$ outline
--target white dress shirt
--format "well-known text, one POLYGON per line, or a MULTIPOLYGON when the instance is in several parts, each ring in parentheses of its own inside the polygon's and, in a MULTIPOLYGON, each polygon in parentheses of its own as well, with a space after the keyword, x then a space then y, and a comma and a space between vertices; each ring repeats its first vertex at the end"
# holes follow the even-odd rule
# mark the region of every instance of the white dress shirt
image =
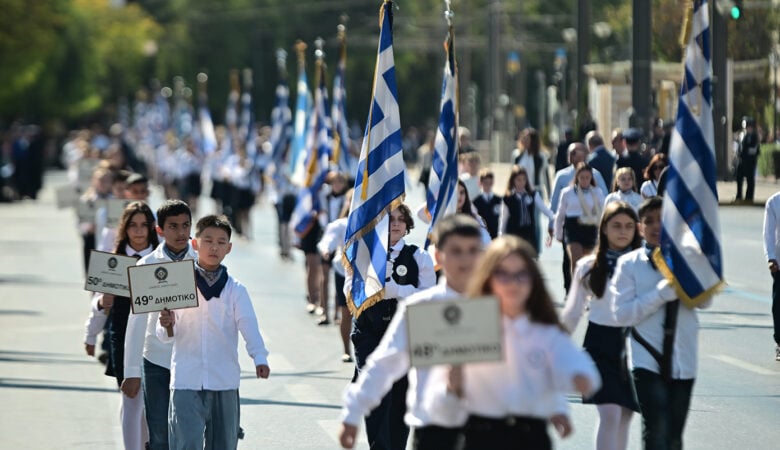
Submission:
MULTIPOLYGON (((131 313, 128 319, 125 342, 124 367, 124 378, 140 378, 144 359, 164 368, 170 368, 172 348, 172 343, 164 343, 157 338, 155 331, 159 316, 158 312, 136 314, 131 313)), ((151 264, 172 261, 163 250, 165 243, 163 242, 151 253, 138 261, 137 265, 151 264)), ((190 245, 184 260, 197 260, 197 255, 190 245)))
MULTIPOLYGON (((557 240, 563 240, 563 228, 566 217, 581 217, 584 213, 577 191, 574 186, 569 186, 562 190, 560 202, 557 209, 554 224, 554 234, 557 240)), ((585 208, 591 210, 596 206, 601 211, 603 210, 604 200, 605 198, 602 190, 598 186, 590 187, 587 192, 583 192, 582 196, 585 208)))
POLYGON ((328 224, 325 229, 322 237, 317 245, 318 251, 322 254, 328 254, 335 251, 331 264, 335 272, 342 276, 345 276, 345 271, 342 260, 343 244, 344 244, 348 222, 348 218, 340 218, 328 224))
MULTIPOLYGON (((574 178, 575 170, 573 166, 569 165, 567 167, 557 171, 554 180, 552 194, 550 198, 550 208, 553 212, 557 212, 562 191, 568 186, 569 186, 574 178)), ((593 175, 597 187, 601 188, 604 193, 609 192, 602 175, 597 169, 592 168, 593 175)))
POLYGON ((609 203, 620 201, 627 203, 633 208, 635 212, 638 212, 639 207, 644 200, 641 195, 636 192, 632 190, 625 192, 619 190, 611 193, 605 198, 604 204, 605 208, 609 203))
POLYGON ((206 300, 198 289, 198 307, 175 310, 174 337, 168 337, 166 328, 157 323, 156 328, 156 335, 163 343, 173 343, 171 366, 171 389, 226 391, 240 388, 240 367, 238 359, 238 336, 240 332, 246 344, 246 350, 256 365, 267 365, 268 351, 261 336, 252 303, 246 288, 230 275, 228 281, 219 296, 206 300))
MULTIPOLYGON (((418 247, 413 256, 418 266, 418 284, 416 288, 414 285, 398 285, 392 277, 385 285, 385 298, 391 299, 395 298, 399 299, 408 297, 421 290, 434 286, 436 283, 436 278, 433 259, 429 253, 418 247)), ((403 238, 390 248, 390 261, 388 261, 388 275, 392 269, 392 261, 398 258, 400 252, 406 244, 403 238)), ((345 290, 348 285, 345 284, 345 290)))
MULTIPOLYGON (((611 306, 616 322, 619 326, 632 327, 660 353, 663 349, 665 304, 676 299, 677 295, 667 280, 651 266, 644 247, 619 257, 615 273, 609 284, 609 293, 611 306)), ((672 358, 672 379, 692 379, 696 377, 698 353, 698 318, 695 310, 689 309, 680 302, 672 358)), ((659 364, 644 347, 631 336, 629 348, 630 367, 646 369, 660 374, 659 364)), ((707 308, 712 300, 708 300, 698 308, 707 308)))
POLYGON ((568 413, 568 404, 565 394, 574 390, 573 378, 578 374, 587 377, 595 392, 600 388, 601 380, 598 370, 589 355, 573 343, 568 335, 557 326, 532 322, 526 315, 513 319, 503 316, 502 321, 504 351, 505 359, 499 362, 470 363, 463 366, 464 395, 459 408, 452 408, 452 394, 437 398, 434 411, 450 420, 449 426, 457 426, 465 423, 470 414, 496 419, 514 416, 548 419, 555 415, 568 413))
POLYGON ((780 191, 770 197, 766 203, 765 209, 763 233, 764 245, 764 254, 766 261, 773 260, 777 260, 780 249, 780 191))
POLYGON ((642 197, 646 199, 652 197, 657 196, 657 188, 658 182, 654 180, 647 180, 641 185, 640 192, 642 197))
POLYGON ((364 416, 368 415, 381 401, 395 382, 408 372, 407 410, 404 421, 410 426, 419 427, 432 425, 450 426, 446 415, 442 417, 431 410, 433 391, 447 384, 447 372, 444 367, 418 368, 410 367, 408 335, 406 307, 410 304, 431 301, 442 301, 462 296, 442 282, 433 287, 417 293, 398 304, 398 308, 383 337, 376 349, 371 353, 356 382, 348 385, 343 395, 342 422, 358 427, 364 416))
POLYGON ((596 255, 591 254, 583 257, 577 263, 572 279, 571 288, 567 297, 565 305, 561 313, 561 320, 569 333, 573 333, 586 308, 589 307, 589 321, 601 325, 614 327, 618 326, 614 318, 606 289, 603 298, 596 298, 587 284, 586 276, 593 266, 596 260, 596 255))

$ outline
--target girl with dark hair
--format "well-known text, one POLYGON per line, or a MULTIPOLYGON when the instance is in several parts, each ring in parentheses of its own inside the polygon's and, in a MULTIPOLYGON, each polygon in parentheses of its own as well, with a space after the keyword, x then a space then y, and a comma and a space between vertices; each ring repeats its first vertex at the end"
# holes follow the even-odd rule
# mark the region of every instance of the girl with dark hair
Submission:
POLYGON ((499 222, 499 235, 507 234, 516 236, 528 241, 539 255, 541 249, 539 239, 537 239, 537 211, 543 213, 551 222, 554 218, 554 213, 546 206, 539 193, 529 183, 528 173, 523 166, 514 166, 509 177, 507 188, 502 204, 499 222))
MULTIPOLYGON (((88 334, 85 344, 87 355, 94 355, 94 338, 90 338, 90 330, 95 330, 94 323, 103 322, 97 318, 106 318, 104 311, 108 311, 108 337, 110 344, 109 358, 105 374, 116 377, 119 387, 124 379, 124 346, 128 320, 131 308, 131 300, 127 297, 114 296, 109 294, 97 294, 92 313, 87 323, 88 334)), ((138 200, 127 205, 121 217, 117 231, 117 240, 113 253, 140 258, 152 252, 159 244, 158 237, 155 231, 155 217, 148 205, 138 200)), ((123 438, 125 448, 142 448, 147 439, 146 424, 144 417, 144 409, 143 396, 137 395, 132 398, 123 393, 121 398, 120 415, 123 438)))
POLYGON ((438 408, 449 412, 454 426, 464 423, 465 449, 552 449, 552 444, 546 429, 549 420, 564 438, 571 432, 564 395, 573 389, 587 396, 600 386, 599 374, 589 356, 573 344, 560 323, 551 297, 545 285, 532 246, 515 236, 503 236, 493 241, 477 265, 467 291, 470 297, 496 296, 499 302, 505 359, 500 362, 472 363, 450 369, 447 391, 434 399, 438 408))
POLYGON ((609 302, 605 297, 607 286, 614 272, 618 257, 640 247, 641 240, 637 230, 638 216, 631 205, 617 201, 606 206, 599 228, 599 243, 595 255, 588 255, 579 260, 574 273, 571 288, 561 315, 561 320, 569 333, 573 333, 585 309, 589 308, 589 320, 583 346, 595 361, 603 382, 602 388, 593 397, 583 399, 583 403, 593 403, 597 405, 599 420, 596 443, 599 450, 626 450, 631 419, 634 411, 639 411, 632 384, 623 354, 625 346, 625 328, 616 325, 609 302))
POLYGON ((667 158, 665 154, 661 153, 658 153, 653 156, 648 165, 644 171, 644 176, 645 180, 641 187, 640 192, 643 199, 654 197, 658 195, 658 185, 660 180, 660 176, 663 170, 667 165, 667 158))

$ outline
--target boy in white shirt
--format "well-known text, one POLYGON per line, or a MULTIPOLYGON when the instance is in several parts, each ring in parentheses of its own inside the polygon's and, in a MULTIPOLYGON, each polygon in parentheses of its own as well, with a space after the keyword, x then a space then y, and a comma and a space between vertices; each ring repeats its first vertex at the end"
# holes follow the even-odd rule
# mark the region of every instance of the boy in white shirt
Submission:
MULTIPOLYGON (((413 446, 415 450, 454 448, 459 437, 460 429, 451 425, 448 419, 432 412, 427 398, 437 389, 445 389, 447 378, 443 367, 417 369, 411 367, 408 352, 408 338, 406 305, 429 301, 441 301, 461 297, 482 249, 480 225, 472 218, 459 213, 445 218, 436 226, 436 258, 443 270, 443 276, 438 285, 417 293, 400 302, 391 322, 378 347, 371 353, 356 382, 348 386, 344 395, 340 441, 343 448, 353 448, 358 427, 363 417, 369 414, 392 388, 394 383, 409 372, 409 383, 405 421, 410 426, 415 427, 413 446)), ((400 447, 405 448, 405 441, 400 447)))
MULTIPOLYGON (((167 416, 169 401, 170 370, 172 345, 158 339, 155 334, 155 327, 159 313, 154 313, 130 314, 126 330, 124 362, 124 379, 121 386, 121 391, 130 398, 135 398, 141 391, 144 399, 145 414, 149 432, 149 450, 168 450, 167 416)), ((191 228, 191 210, 187 204, 180 200, 167 200, 157 211, 157 232, 164 240, 153 252, 139 260, 137 265, 151 264, 197 258, 195 252, 189 243, 191 228)))
POLYGON ((225 216, 210 215, 198 220, 193 247, 198 253, 195 276, 198 288, 198 307, 172 311, 165 310, 160 313, 156 334, 162 342, 174 342, 171 366, 171 390, 169 416, 169 447, 176 450, 207 448, 236 450, 239 432, 239 399, 240 369, 237 352, 239 331, 245 341, 248 354, 254 359, 257 378, 268 378, 270 371, 267 361, 268 352, 259 330, 254 310, 246 288, 230 275, 221 263, 232 248, 230 223, 225 216), (168 337, 167 328, 173 326, 174 337, 168 337))

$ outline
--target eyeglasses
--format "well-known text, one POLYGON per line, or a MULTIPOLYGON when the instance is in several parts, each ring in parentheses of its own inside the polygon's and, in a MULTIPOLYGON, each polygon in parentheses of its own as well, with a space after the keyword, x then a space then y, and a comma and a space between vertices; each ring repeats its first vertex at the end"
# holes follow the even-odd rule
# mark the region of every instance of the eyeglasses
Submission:
POLYGON ((527 284, 531 282, 532 276, 530 272, 526 270, 522 270, 517 272, 509 272, 501 270, 497 270, 492 273, 493 279, 498 282, 502 284, 508 284, 513 282, 520 284, 527 284))
POLYGON ((657 165, 653 167, 653 170, 661 170, 665 168, 665 166, 661 165, 657 165))

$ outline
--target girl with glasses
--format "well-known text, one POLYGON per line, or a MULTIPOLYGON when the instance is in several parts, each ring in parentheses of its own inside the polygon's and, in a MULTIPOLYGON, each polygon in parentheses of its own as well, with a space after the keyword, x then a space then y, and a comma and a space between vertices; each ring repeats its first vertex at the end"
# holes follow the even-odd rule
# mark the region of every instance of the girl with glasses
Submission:
POLYGON ((640 192, 644 200, 658 195, 658 185, 661 173, 667 164, 666 154, 660 153, 654 155, 645 169, 644 174, 645 181, 640 188, 640 192))
POLYGON ((553 448, 546 426, 551 423, 563 438, 572 432, 565 393, 575 390, 587 396, 600 386, 600 378, 591 358, 573 344, 561 325, 537 264, 534 259, 534 249, 526 242, 514 236, 504 236, 493 241, 478 264, 466 293, 472 297, 495 295, 499 300, 505 360, 498 362, 473 363, 450 368, 447 391, 432 401, 450 414, 453 425, 465 423, 465 449, 529 449, 540 450, 553 448))

